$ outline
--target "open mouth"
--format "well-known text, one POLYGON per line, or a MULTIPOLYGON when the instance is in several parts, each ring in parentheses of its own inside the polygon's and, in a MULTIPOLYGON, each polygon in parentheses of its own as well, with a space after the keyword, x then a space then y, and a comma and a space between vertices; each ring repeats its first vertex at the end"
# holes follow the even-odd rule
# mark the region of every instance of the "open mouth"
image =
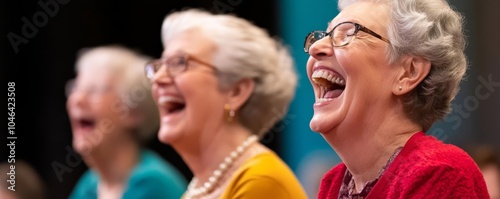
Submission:
POLYGON ((346 85, 346 81, 339 75, 332 71, 328 70, 317 70, 313 72, 312 77, 313 82, 315 82, 319 87, 319 96, 317 96, 317 102, 322 102, 331 100, 338 97, 342 94, 344 90, 346 85))
POLYGON ((174 114, 184 110, 186 105, 184 99, 180 98, 181 97, 167 96, 160 96, 158 99, 158 103, 160 107, 162 107, 165 111, 167 115, 174 114))
POLYGON ((89 132, 96 128, 96 121, 94 119, 88 118, 80 118, 76 120, 77 125, 76 126, 78 129, 84 132, 89 132))

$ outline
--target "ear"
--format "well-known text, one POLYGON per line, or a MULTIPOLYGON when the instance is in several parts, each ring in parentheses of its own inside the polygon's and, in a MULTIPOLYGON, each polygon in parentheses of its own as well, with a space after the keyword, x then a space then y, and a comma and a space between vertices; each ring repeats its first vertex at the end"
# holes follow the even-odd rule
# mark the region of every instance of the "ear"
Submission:
POLYGON ((397 77, 397 81, 395 83, 392 90, 395 95, 403 95, 411 91, 421 83, 429 73, 431 68, 431 62, 427 59, 421 57, 413 56, 409 56, 402 59, 400 71, 397 77))
POLYGON ((245 103, 249 98, 253 92, 255 83, 254 80, 250 79, 241 79, 228 93, 228 104, 230 105, 231 109, 235 111, 240 109, 245 103))

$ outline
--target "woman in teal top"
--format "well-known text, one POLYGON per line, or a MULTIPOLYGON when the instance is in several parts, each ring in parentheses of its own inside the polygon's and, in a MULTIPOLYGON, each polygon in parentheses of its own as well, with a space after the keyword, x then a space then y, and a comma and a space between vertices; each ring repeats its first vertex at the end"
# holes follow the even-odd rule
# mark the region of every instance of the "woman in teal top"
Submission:
POLYGON ((149 59, 122 47, 112 46, 105 46, 84 51, 80 56, 76 64, 77 77, 68 87, 68 93, 67 108, 73 132, 73 149, 80 154, 90 170, 84 174, 71 194, 70 199, 84 199, 103 198, 108 199, 129 198, 133 199, 180 198, 186 187, 185 179, 170 165, 158 155, 151 151, 143 149, 141 145, 148 139, 154 136, 159 123, 158 114, 149 90, 149 85, 143 73, 143 66, 149 59))
MULTIPOLYGON (((155 153, 149 150, 145 150, 141 152, 141 161, 132 171, 127 181, 125 191, 121 198, 126 199, 138 199, 142 198, 153 199, 160 198, 164 199, 175 198, 180 198, 186 187, 183 180, 177 180, 182 178, 176 170, 155 153)), ((97 198, 97 190, 99 178, 95 171, 89 170, 82 176, 69 199, 92 198, 97 198)))

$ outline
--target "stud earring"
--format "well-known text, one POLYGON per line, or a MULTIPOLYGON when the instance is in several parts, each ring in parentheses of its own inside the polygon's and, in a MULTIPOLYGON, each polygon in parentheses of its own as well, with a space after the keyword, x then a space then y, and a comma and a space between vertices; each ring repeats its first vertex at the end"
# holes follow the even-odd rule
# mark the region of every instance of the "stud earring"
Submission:
POLYGON ((227 114, 226 119, 228 122, 232 122, 235 115, 235 111, 233 110, 231 110, 231 108, 229 104, 225 104, 224 107, 225 111, 227 114))
POLYGON ((399 86, 398 90, 399 88, 399 91, 402 91, 402 86, 399 86))

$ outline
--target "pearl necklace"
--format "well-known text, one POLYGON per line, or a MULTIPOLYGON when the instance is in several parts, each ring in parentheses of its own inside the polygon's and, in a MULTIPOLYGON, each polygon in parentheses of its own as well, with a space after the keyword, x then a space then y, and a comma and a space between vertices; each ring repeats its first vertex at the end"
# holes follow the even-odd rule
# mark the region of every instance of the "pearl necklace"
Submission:
POLYGON ((258 140, 258 137, 255 135, 253 135, 248 137, 248 138, 226 157, 225 157, 223 162, 219 164, 218 169, 214 170, 211 176, 209 177, 207 182, 203 183, 201 187, 195 188, 196 183, 197 185, 198 179, 194 177, 189 184, 186 192, 185 199, 189 199, 210 193, 215 187, 214 187, 219 181, 228 168, 230 168, 235 160, 239 158, 248 147, 254 142, 258 140))

